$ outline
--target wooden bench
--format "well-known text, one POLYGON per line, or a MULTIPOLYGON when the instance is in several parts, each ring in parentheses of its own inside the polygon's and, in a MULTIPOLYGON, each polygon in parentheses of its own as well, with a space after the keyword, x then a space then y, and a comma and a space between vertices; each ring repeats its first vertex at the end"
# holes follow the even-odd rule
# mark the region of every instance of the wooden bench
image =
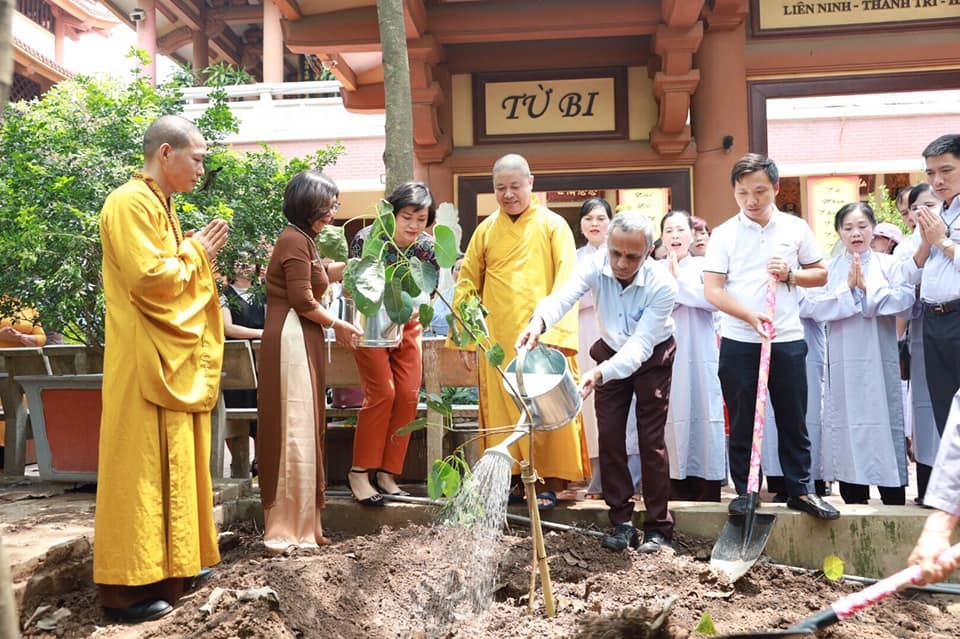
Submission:
MULTIPOLYGON (((459 351, 445 348, 443 338, 423 338, 423 387, 429 393, 440 395, 442 387, 474 387, 478 385, 477 371, 467 371, 462 364, 459 351)), ((216 478, 222 477, 226 439, 230 437, 246 438, 248 434, 248 422, 257 420, 256 408, 226 408, 222 396, 213 414, 211 468, 216 478)), ((260 341, 229 340, 225 343, 222 390, 256 388, 257 375, 255 363, 259 350, 260 341)), ((352 352, 332 342, 330 350, 330 359, 326 364, 325 385, 330 388, 360 387, 360 381, 352 352)), ((340 438, 342 434, 330 431, 351 430, 342 421, 355 423, 360 408, 339 408, 327 407, 326 412, 328 420, 335 420, 328 424, 328 440, 340 438)), ((433 460, 445 456, 444 433, 438 428, 428 428, 426 433, 425 472, 429 473, 433 460)), ((454 405, 454 417, 477 421, 479 408, 475 405, 454 405)), ((419 416, 426 415, 431 423, 440 423, 441 416, 421 404, 418 412, 419 416)))

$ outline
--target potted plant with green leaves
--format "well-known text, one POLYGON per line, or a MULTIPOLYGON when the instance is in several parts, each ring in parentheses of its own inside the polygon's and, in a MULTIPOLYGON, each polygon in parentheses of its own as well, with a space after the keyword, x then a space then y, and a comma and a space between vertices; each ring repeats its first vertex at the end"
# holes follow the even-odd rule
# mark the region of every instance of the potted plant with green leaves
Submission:
MULTIPOLYGON (((437 295, 454 311, 447 316, 453 342, 459 346, 473 344, 484 353, 488 362, 499 370, 505 353, 499 344, 491 343, 485 321, 487 312, 475 290, 464 291, 457 305, 437 292, 438 273, 434 265, 408 254, 393 241, 396 219, 389 201, 382 200, 376 205, 368 238, 364 243, 361 255, 349 259, 344 226, 326 225, 317 238, 319 251, 323 257, 346 262, 343 277, 343 286, 359 313, 369 320, 383 314, 395 325, 402 326, 418 311, 421 326, 427 327, 433 318, 434 310, 430 304, 415 302, 424 293, 437 295), (398 258, 389 265, 385 257, 389 248, 398 258)), ((461 473, 469 472, 460 446, 449 458, 435 461, 428 479, 428 490, 433 497, 450 496, 458 490, 461 473)), ((440 423, 429 424, 426 417, 417 419, 403 429, 404 434, 429 427, 453 430, 453 406, 451 400, 436 394, 426 396, 427 407, 441 416, 440 423)), ((455 232, 449 226, 439 224, 434 226, 434 250, 438 266, 442 268, 451 268, 459 258, 455 232)), ((383 345, 375 339, 371 345, 383 345)))

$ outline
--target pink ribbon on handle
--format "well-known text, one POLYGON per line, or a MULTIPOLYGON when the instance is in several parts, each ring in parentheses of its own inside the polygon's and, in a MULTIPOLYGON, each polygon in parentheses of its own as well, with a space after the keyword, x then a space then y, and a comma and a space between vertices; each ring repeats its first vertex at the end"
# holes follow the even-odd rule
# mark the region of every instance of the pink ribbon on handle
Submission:
MULTIPOLYGON (((832 609, 840 621, 848 619, 861 610, 880 601, 890 595, 911 585, 917 585, 922 583, 922 570, 919 565, 914 565, 900 571, 862 590, 848 595, 831 605, 832 609)), ((956 544, 946 551, 955 559, 960 559, 960 544, 956 544)))
MULTIPOLYGON (((747 493, 759 493, 761 451, 765 421, 771 351, 771 344, 774 332, 772 320, 767 326, 767 336, 763 338, 761 346, 759 372, 757 385, 753 433, 747 489, 747 493)), ((766 312, 772 319, 775 313, 776 301, 777 276, 771 275, 767 282, 766 293, 766 312)))

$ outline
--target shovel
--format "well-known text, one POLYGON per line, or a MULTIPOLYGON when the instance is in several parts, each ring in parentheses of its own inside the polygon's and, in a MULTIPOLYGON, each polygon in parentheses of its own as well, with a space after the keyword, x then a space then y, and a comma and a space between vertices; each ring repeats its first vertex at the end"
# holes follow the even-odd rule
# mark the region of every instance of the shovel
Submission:
MULTIPOLYGON (((759 501, 760 460, 766 408, 773 327, 771 323, 761 345, 759 372, 757 386, 753 435, 747 488, 748 506, 746 515, 730 515, 712 551, 711 566, 727 575, 730 581, 734 582, 744 575, 757 560, 766 546, 775 523, 775 515, 756 513, 759 501)), ((766 298, 766 313, 772 318, 775 310, 777 278, 773 276, 767 281, 766 298)))
MULTIPOLYGON (((812 637, 816 631, 833 624, 847 619, 866 608, 905 588, 922 583, 922 572, 919 566, 913 565, 862 590, 848 595, 835 602, 828 608, 803 620, 790 628, 785 630, 723 635, 716 639, 774 639, 812 637)), ((960 543, 945 551, 954 559, 960 559, 960 543)))

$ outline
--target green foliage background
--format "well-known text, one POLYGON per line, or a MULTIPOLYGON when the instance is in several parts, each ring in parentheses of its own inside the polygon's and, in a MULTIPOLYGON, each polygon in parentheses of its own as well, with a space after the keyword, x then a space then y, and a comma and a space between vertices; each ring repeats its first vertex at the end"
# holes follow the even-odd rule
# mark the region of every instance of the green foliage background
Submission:
MULTIPOLYGON (((129 83, 103 77, 80 77, 59 83, 39 100, 8 104, 0 127, 0 316, 12 316, 22 307, 36 308, 43 327, 63 333, 68 341, 97 345, 103 344, 104 307, 101 280, 101 249, 99 235, 99 213, 105 197, 143 165, 141 145, 145 128, 158 116, 183 112, 180 88, 194 80, 186 73, 171 83, 155 87, 137 74, 129 83)), ((217 215, 231 222, 231 238, 217 261, 219 270, 230 278, 237 263, 266 265, 268 248, 285 222, 281 209, 283 190, 293 174, 310 167, 320 169, 335 162, 344 149, 339 144, 320 150, 308 157, 288 160, 266 146, 254 152, 234 152, 223 146, 224 137, 238 128, 222 89, 212 92, 209 109, 196 121, 210 146, 206 169, 217 174, 208 189, 176 197, 183 229, 197 229, 217 215)), ((244 77, 221 68, 204 75, 225 82, 244 81, 244 77)))

